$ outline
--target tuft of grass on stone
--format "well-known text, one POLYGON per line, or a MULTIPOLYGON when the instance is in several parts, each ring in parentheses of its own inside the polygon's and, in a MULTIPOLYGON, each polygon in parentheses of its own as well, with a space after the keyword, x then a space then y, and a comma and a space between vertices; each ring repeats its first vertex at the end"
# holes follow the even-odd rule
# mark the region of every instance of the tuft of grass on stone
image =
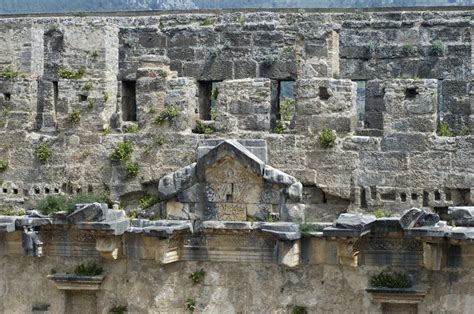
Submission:
POLYGON ((203 20, 200 24, 202 26, 210 26, 214 25, 215 21, 209 18, 207 18, 203 20))
POLYGON ((52 154, 52 153, 48 144, 44 142, 43 142, 36 147, 35 154, 41 163, 45 163, 51 158, 52 154))
POLYGON ((103 272, 103 268, 92 262, 90 262, 85 264, 81 264, 76 267, 74 271, 74 274, 80 276, 97 276, 102 274, 103 272))
POLYGON ((190 312, 194 312, 194 311, 196 308, 196 304, 195 300, 191 299, 187 299, 185 303, 185 310, 190 312))
POLYGON ((216 130, 214 126, 205 124, 201 121, 200 120, 196 120, 196 124, 195 128, 192 129, 192 132, 198 134, 213 134, 216 130))
POLYGON ((70 213, 74 211, 76 204, 96 203, 94 202, 103 203, 107 201, 107 196, 104 194, 84 193, 80 193, 70 197, 63 195, 49 195, 38 203, 38 209, 41 213, 45 215, 49 215, 56 212, 63 211, 70 213))
POLYGON ((139 207, 142 209, 146 209, 151 207, 156 204, 160 202, 160 198, 159 197, 146 194, 139 200, 139 207))
POLYGON ((296 306, 292 309, 291 314, 306 314, 308 313, 305 307, 301 306, 296 306))
POLYGON ((82 66, 77 70, 66 68, 62 67, 58 69, 57 75, 61 78, 66 79, 78 80, 82 78, 85 74, 86 72, 86 68, 82 66))
POLYGON ((333 130, 329 129, 325 129, 320 133, 319 137, 319 141, 322 148, 330 148, 334 146, 335 146, 336 138, 337 138, 335 133, 333 130))
POLYGON ((375 211, 374 210, 374 214, 376 218, 382 218, 386 216, 385 212, 383 210, 379 209, 375 211))
POLYGON ((444 50, 444 45, 442 41, 438 40, 431 42, 430 54, 434 56, 438 56, 442 55, 442 54, 444 50))
POLYGON ((411 278, 407 274, 395 272, 394 273, 382 272, 380 274, 372 276, 370 282, 371 286, 374 287, 397 288, 401 289, 406 288, 410 288, 413 284, 411 278))
POLYGON ((189 277, 193 282, 195 284, 201 283, 204 278, 205 274, 205 273, 204 269, 200 269, 200 270, 192 272, 189 277))
POLYGON ((116 146, 114 152, 111 154, 110 159, 114 161, 126 161, 130 160, 132 154, 134 149, 133 147, 133 143, 129 141, 123 141, 116 146))
POLYGON ((0 159, 0 172, 3 172, 7 170, 9 165, 9 162, 6 160, 0 159))
POLYGON ((118 314, 123 314, 128 311, 127 308, 127 306, 123 305, 119 305, 112 307, 110 310, 111 313, 118 314))
POLYGON ((109 127, 105 127, 102 132, 104 136, 110 135, 112 133, 112 129, 109 127))
POLYGON ((12 68, 13 67, 8 66, 0 71, 0 78, 2 78, 8 80, 13 80, 17 78, 20 74, 20 73, 12 68))
POLYGON ((94 86, 93 82, 89 82, 91 81, 87 82, 83 85, 83 90, 87 90, 87 91, 91 90, 94 86))
POLYGON ((79 109, 75 109, 74 111, 69 114, 68 119, 68 121, 72 124, 78 124, 80 122, 81 118, 81 113, 79 109))
POLYGON ((135 124, 131 124, 126 126, 124 131, 126 132, 124 133, 138 133, 139 131, 139 126, 135 124))
POLYGON ((463 136, 469 136, 470 134, 470 130, 468 126, 464 126, 460 131, 460 135, 463 136))
POLYGON ((453 131, 447 122, 443 121, 441 121, 438 127, 438 131, 437 132, 438 136, 447 137, 454 137, 455 135, 453 131))
POLYGON ((139 166, 138 162, 134 161, 127 161, 125 165, 127 174, 127 177, 132 178, 137 176, 139 171, 139 166))
POLYGON ((166 121, 170 121, 177 117, 178 115, 178 109, 173 105, 169 106, 167 106, 159 115, 159 116, 154 119, 153 123, 160 125, 164 123, 166 121))

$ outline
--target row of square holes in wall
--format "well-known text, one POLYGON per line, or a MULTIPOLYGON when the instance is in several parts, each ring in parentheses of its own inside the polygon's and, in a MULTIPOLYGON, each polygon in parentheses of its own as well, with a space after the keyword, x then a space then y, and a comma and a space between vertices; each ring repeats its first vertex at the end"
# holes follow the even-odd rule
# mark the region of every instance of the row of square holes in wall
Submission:
MULTIPOLYGON (((17 188, 11 188, 3 187, 0 191, 4 194, 8 194, 10 193, 14 195, 18 195, 19 193, 19 189, 17 188)), ((59 193, 59 188, 55 188, 51 190, 50 188, 45 187, 43 191, 45 193, 43 194, 48 194, 52 193, 57 194, 59 193)), ((40 190, 43 190, 38 187, 34 187, 36 188, 33 188, 33 194, 41 194, 42 191, 40 190)), ((23 195, 26 196, 27 196, 30 194, 28 190, 24 189, 23 191, 23 195)))
MULTIPOLYGON (((390 201, 394 201, 396 200, 396 196, 395 192, 391 192, 393 193, 382 193, 381 195, 381 199, 384 200, 390 201)), ((441 200, 441 193, 438 189, 433 192, 434 196, 434 200, 439 201, 441 200)), ((377 192, 375 187, 370 187, 371 200, 372 199, 376 199, 376 196, 377 192)), ((400 195, 400 199, 403 203, 407 201, 407 196, 405 192, 401 192, 400 195)), ((451 201, 452 197, 450 191, 446 191, 445 193, 445 197, 446 201, 451 201)), ((416 193, 411 193, 411 198, 414 202, 418 200, 418 194, 416 193)), ((429 192, 425 191, 423 191, 423 199, 427 199, 429 196, 429 192)))

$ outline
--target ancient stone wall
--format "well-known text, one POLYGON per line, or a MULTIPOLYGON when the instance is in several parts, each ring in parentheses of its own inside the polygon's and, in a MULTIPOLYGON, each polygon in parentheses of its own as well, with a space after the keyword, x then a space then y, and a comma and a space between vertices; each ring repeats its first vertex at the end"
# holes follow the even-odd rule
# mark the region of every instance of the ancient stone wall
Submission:
POLYGON ((413 206, 446 215, 449 207, 474 205, 473 140, 471 11, 316 12, 311 10, 282 12, 255 11, 114 16, 13 17, 0 19, 0 212, 17 218, 0 217, 1 310, 23 313, 47 304, 52 312, 74 312, 86 302, 89 292, 59 291, 74 283, 47 276, 52 268, 62 273, 89 259, 102 264, 107 274, 91 306, 103 312, 123 302, 133 312, 180 312, 188 298, 196 298, 200 312, 285 312, 300 304, 315 312, 376 312, 392 305, 380 291, 366 291, 369 277, 387 266, 408 271, 419 285, 402 303, 414 304, 425 298, 417 310, 465 312, 472 306, 470 228, 441 226, 435 230, 401 230, 398 218, 381 219, 366 229, 364 217, 356 227, 345 220, 328 227, 341 213, 374 213, 398 216, 413 206), (22 210, 33 210, 46 196, 72 195, 102 192, 112 210, 101 220, 62 215, 46 218, 22 215, 22 210), (21 256, 33 232, 21 228, 35 228, 44 244, 44 257, 21 256), (188 274, 206 267, 204 286, 192 286, 188 274), (310 222, 324 223, 306 237, 292 229, 310 222), (154 205, 145 209, 140 201, 149 196, 159 197, 154 205), (54 284, 60 289, 37 289, 54 284), (396 231, 385 229, 395 222, 396 231))
POLYGON ((408 12, 326 13, 279 13, 275 12, 159 15, 147 17, 109 18, 102 17, 14 18, 2 20, 1 65, 17 70, 20 75, 15 80, 1 79, 2 127, 3 131, 2 160, 8 161, 8 170, 1 172, 3 189, 0 196, 5 206, 30 208, 49 191, 110 191, 114 201, 140 192, 167 172, 192 162, 199 138, 264 138, 269 146, 269 163, 301 179, 307 191, 323 193, 325 203, 311 204, 309 216, 316 217, 330 207, 335 215, 350 208, 402 210, 412 205, 435 207, 472 204, 470 163, 471 137, 470 75, 471 71, 471 55, 470 14, 461 11, 443 12, 412 11, 408 12), (197 118, 211 115, 199 111, 199 87, 214 82, 217 87, 215 122, 216 134, 200 135, 191 133, 197 118), (282 134, 271 133, 279 116, 278 100, 279 82, 294 81, 295 113, 292 122, 282 134), (137 178, 126 178, 121 167, 108 160, 114 145, 124 139, 134 142, 134 158, 141 169, 137 178), (320 148, 317 136, 325 128, 333 129, 339 134, 334 148, 320 148), (181 112, 173 121, 157 125, 152 122, 165 108, 171 106, 181 112), (40 165, 34 151, 42 141, 50 145, 52 160, 40 165), (441 119, 458 136, 450 138, 437 135, 441 119), (81 71, 85 73, 76 79, 67 78, 60 70, 81 71), (136 103, 135 108, 124 108, 131 87, 136 103), (138 133, 125 133, 130 123, 138 124, 138 133), (110 127, 113 134, 103 135, 102 131, 110 127))

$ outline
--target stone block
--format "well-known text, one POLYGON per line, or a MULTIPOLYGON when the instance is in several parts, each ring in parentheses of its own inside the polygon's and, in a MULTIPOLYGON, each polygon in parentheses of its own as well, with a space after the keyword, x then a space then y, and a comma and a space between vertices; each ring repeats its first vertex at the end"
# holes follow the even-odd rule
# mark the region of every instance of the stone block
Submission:
POLYGON ((383 137, 381 144, 381 150, 384 151, 408 152, 415 151, 427 151, 429 148, 429 141, 427 136, 422 134, 398 133, 383 137))
POLYGON ((406 211, 400 219, 400 224, 404 229, 418 227, 430 226, 434 226, 440 219, 437 214, 428 212, 423 209, 412 208, 406 211))
POLYGON ((72 224, 83 222, 103 221, 106 217, 108 209, 106 204, 92 203, 94 204, 77 204, 75 211, 68 215, 67 218, 68 222, 72 224))

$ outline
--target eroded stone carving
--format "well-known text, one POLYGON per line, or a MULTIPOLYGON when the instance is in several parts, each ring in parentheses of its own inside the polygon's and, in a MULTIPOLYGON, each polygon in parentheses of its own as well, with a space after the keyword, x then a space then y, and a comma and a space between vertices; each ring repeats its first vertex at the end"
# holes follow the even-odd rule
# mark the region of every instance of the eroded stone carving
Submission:
MULTIPOLYGON (((258 220, 264 220, 268 217, 279 217, 285 221, 304 221, 304 205, 299 203, 302 198, 302 185, 296 178, 268 165, 236 140, 216 140, 217 145, 212 148, 198 149, 198 161, 160 179, 158 191, 161 197, 165 200, 168 218, 178 219, 189 219, 246 221, 248 216, 258 220)), ((267 156, 261 149, 261 144, 247 140, 242 142, 257 148, 259 156, 267 156)), ((209 145, 212 141, 207 141, 204 145, 209 145)))

